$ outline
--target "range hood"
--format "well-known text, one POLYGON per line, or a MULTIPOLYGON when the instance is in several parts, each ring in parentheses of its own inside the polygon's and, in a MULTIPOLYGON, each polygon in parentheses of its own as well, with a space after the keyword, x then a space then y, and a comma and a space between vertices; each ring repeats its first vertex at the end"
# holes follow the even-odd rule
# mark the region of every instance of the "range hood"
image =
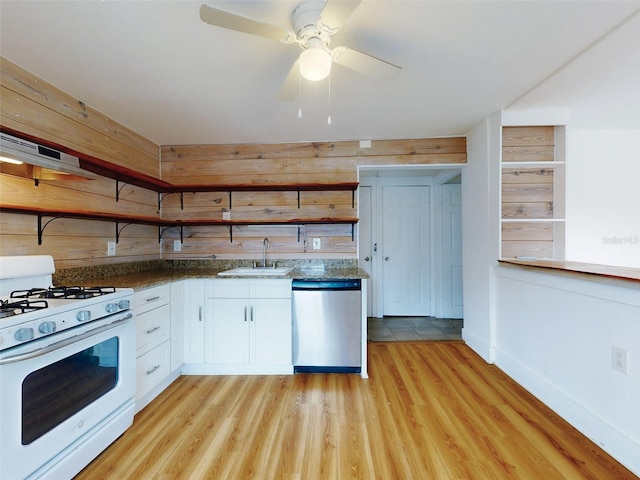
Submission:
POLYGON ((36 183, 40 180, 59 180, 63 179, 74 180, 97 179, 97 175, 81 168, 77 157, 25 140, 0 132, 0 160, 1 172, 35 179, 36 183))

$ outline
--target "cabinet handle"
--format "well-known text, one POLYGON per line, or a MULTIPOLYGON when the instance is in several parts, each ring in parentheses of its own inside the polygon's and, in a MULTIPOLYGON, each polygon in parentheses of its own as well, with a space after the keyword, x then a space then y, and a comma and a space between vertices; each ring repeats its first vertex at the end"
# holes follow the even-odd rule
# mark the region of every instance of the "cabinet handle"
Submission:
POLYGON ((152 297, 148 298, 147 297, 146 302, 150 302, 155 301, 160 299, 160 296, 156 296, 152 297))
POLYGON ((150 334, 160 329, 162 327, 158 326, 156 326, 152 328, 147 330, 146 333, 149 334, 150 334))
POLYGON ((199 311, 198 318, 199 316, 199 321, 202 322, 203 318, 203 307, 201 306, 199 306, 199 311))
POLYGON ((147 375, 150 375, 156 371, 160 368, 160 365, 155 365, 155 366, 148 370, 146 372, 147 375))
POLYGON ((247 308, 248 308, 245 304, 244 309, 244 320, 246 323, 247 319, 247 308))
POLYGON ((253 322, 254 318, 253 311, 254 313, 254 309, 253 304, 250 308, 250 321, 253 322))

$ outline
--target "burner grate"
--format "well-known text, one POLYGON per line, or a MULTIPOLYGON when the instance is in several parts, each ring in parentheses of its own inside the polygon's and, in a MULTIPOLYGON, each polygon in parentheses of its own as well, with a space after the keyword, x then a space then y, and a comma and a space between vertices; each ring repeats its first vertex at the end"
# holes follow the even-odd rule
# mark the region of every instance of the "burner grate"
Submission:
POLYGON ((27 290, 19 290, 11 293, 11 298, 39 298, 62 299, 82 299, 91 298, 115 292, 115 287, 95 287, 65 286, 56 286, 47 288, 35 288, 27 290))
POLYGON ((36 310, 48 308, 48 303, 44 300, 32 300, 25 299, 14 302, 7 300, 0 301, 0 318, 4 318, 36 310))

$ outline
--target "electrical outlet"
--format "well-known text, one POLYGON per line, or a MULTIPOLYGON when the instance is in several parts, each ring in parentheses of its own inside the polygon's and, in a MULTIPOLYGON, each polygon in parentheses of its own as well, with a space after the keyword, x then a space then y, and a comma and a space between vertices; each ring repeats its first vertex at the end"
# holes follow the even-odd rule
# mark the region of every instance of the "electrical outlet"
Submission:
POLYGON ((321 239, 319 238, 313 238, 313 248, 314 250, 318 250, 321 249, 321 239))
POLYGON ((222 214, 222 219, 226 221, 230 220, 231 218, 231 212, 227 211, 223 211, 222 214))
POLYGON ((627 373, 627 351, 621 348, 617 347, 612 347, 612 365, 613 369, 617 370, 625 374, 627 373))
POLYGON ((107 245, 107 255, 110 256, 115 256, 116 254, 116 242, 110 241, 109 241, 107 245))
POLYGON ((182 243, 180 240, 174 240, 173 243, 173 251, 175 252, 179 252, 181 251, 182 243))

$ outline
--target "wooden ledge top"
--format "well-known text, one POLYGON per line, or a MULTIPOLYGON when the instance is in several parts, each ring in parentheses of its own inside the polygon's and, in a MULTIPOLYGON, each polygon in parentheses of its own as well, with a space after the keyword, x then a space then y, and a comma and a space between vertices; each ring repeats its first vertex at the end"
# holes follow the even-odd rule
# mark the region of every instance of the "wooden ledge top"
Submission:
POLYGON ((634 268, 595 264, 567 261, 539 260, 509 259, 501 259, 498 263, 541 268, 559 271, 571 272, 584 274, 607 278, 637 282, 640 284, 640 268, 634 268))

